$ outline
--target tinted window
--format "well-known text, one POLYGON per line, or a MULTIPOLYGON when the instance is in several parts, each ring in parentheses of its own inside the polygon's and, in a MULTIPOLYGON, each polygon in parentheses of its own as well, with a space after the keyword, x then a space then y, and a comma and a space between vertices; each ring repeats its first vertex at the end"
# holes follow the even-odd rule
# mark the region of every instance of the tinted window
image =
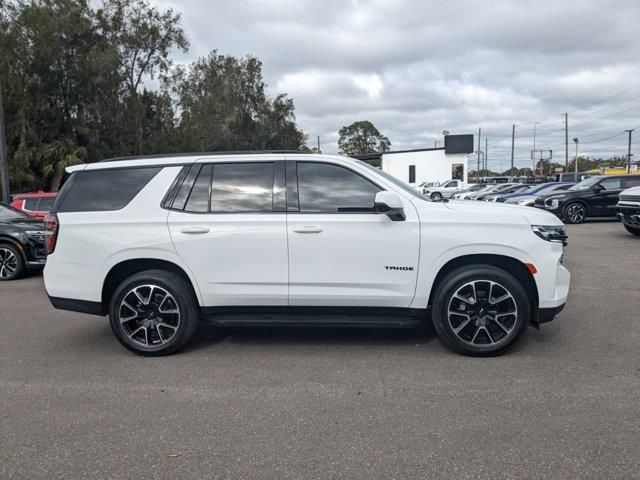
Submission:
POLYGON ((361 176, 345 168, 330 164, 299 162, 297 166, 300 209, 301 212, 324 212, 331 213, 355 211, 373 211, 375 194, 381 189, 361 176))
POLYGON ((216 213, 261 212, 272 212, 274 172, 274 164, 269 162, 260 163, 240 163, 216 164, 214 168, 211 195, 211 212, 216 213))
POLYGON ((37 198, 28 198, 24 200, 24 203, 23 208, 26 210, 33 211, 37 211, 38 209, 38 205, 39 199, 37 198))
POLYGON ((202 166, 191 191, 185 207, 184 211, 203 213, 209 211, 209 198, 211 175, 213 166, 211 164, 202 166))
POLYGON ((118 210, 125 207, 151 180, 161 169, 160 166, 151 168, 139 168, 87 171, 80 172, 63 201, 59 212, 101 211, 118 210))
POLYGON ((173 201, 172 208, 183 210, 185 207, 186 202, 189 197, 192 188, 196 178, 198 177, 202 164, 194 164, 190 169, 178 191, 173 201))
POLYGON ((415 165, 410 165, 409 168, 409 183, 415 183, 415 165))
POLYGON ((621 178, 608 178, 603 180, 598 184, 602 187, 607 190, 616 190, 621 188, 621 178))
POLYGON ((55 197, 43 197, 42 199, 41 197, 38 207, 39 211, 42 211, 47 212, 52 210, 55 199, 55 197))
POLYGON ((629 188, 633 187, 640 186, 640 176, 638 177, 628 177, 624 179, 624 188, 629 188))

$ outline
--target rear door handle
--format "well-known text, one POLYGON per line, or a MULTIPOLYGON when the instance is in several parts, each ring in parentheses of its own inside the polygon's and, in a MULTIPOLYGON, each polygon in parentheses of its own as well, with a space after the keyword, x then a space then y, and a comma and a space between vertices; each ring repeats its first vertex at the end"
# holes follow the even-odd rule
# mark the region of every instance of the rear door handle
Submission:
POLYGON ((206 227, 194 226, 187 226, 181 228, 181 232, 185 234, 205 234, 210 232, 210 228, 206 227))
POLYGON ((300 227, 296 227, 292 230, 296 233, 310 234, 313 233, 320 233, 324 230, 320 227, 316 226, 304 226, 300 227))

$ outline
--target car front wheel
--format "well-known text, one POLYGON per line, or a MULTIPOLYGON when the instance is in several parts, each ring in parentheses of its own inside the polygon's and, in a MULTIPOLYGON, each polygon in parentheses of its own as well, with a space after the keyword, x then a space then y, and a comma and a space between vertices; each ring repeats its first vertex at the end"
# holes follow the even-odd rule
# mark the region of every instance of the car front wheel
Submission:
POLYGON ((432 201, 438 202, 442 200, 442 194, 438 192, 434 192, 436 193, 432 193, 431 196, 432 201))
POLYGON ((24 274, 25 268, 24 260, 21 254, 15 246, 11 244, 0 244, 0 281, 10 281, 18 278, 24 274))
POLYGON ((580 203, 569 203, 564 210, 564 217, 567 223, 574 224, 579 224, 583 223, 587 215, 586 207, 580 203))
POLYGON ((194 334, 199 320, 199 309, 190 285, 184 278, 174 273, 160 270, 149 270, 134 275, 125 280, 116 290, 110 302, 110 321, 112 330, 121 344, 134 353, 146 356, 158 356, 171 354, 186 344, 194 334))
POLYGON ((640 235, 640 228, 632 227, 626 224, 624 224, 625 229, 629 232, 635 235, 640 235))
POLYGON ((493 356, 501 354, 509 350, 525 331, 530 319, 530 305, 528 297, 520 282, 504 270, 488 265, 472 265, 457 269, 450 273, 440 282, 434 295, 433 310, 433 322, 441 341, 449 348, 461 354, 472 356, 493 356))

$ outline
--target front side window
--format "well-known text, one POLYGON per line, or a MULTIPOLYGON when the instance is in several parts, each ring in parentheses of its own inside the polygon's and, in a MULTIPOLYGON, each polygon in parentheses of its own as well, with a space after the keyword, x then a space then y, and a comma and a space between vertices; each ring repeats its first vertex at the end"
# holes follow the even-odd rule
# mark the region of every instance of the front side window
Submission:
POLYGON ((326 213, 367 212, 374 211, 374 202, 376 193, 383 190, 376 185, 353 171, 336 165, 325 163, 297 162, 297 168, 300 212, 307 213, 326 213))
POLYGON ((621 188, 621 178, 608 178, 603 180, 598 184, 606 190, 617 190, 621 188))

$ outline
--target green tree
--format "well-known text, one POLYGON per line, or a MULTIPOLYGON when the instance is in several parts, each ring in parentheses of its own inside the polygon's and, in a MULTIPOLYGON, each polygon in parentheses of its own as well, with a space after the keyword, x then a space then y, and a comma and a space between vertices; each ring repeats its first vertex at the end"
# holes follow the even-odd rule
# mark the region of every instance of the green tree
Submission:
POLYGON ((355 155, 389 151, 391 144, 388 138, 380 133, 376 127, 369 121, 356 121, 350 125, 342 127, 339 132, 339 137, 338 144, 340 152, 345 155, 355 155))
POLYGON ((272 99, 266 95, 261 62, 254 57, 236 58, 213 51, 209 55, 194 62, 186 68, 179 68, 165 83, 165 87, 175 96, 178 108, 181 113, 177 130, 181 149, 206 151, 266 149, 298 149, 304 144, 304 134, 295 126, 294 106, 292 100, 281 94, 272 99))

